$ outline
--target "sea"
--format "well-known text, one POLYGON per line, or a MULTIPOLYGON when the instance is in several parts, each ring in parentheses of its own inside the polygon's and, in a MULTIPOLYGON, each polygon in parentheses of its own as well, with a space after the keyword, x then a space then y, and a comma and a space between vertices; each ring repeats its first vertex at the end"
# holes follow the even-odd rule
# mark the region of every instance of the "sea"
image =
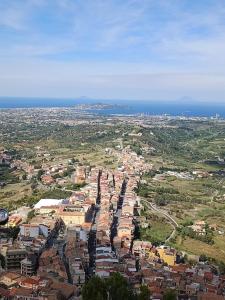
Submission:
POLYGON ((166 100, 162 101, 152 100, 147 101, 137 100, 118 100, 90 99, 86 98, 72 99, 48 98, 18 98, 0 97, 0 109, 30 108, 65 107, 73 107, 78 104, 93 104, 98 103, 111 104, 115 104, 112 109, 92 110, 90 111, 94 113, 104 115, 134 115, 138 114, 155 115, 164 115, 164 114, 173 116, 202 117, 218 117, 225 118, 225 103, 213 101, 205 103, 197 101, 189 100, 172 101, 166 100))

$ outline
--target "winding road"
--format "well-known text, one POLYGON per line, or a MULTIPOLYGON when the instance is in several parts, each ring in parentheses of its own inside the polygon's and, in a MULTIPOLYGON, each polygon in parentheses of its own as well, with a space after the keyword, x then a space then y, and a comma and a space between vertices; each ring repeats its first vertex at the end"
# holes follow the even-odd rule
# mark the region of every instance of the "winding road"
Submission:
POLYGON ((169 242, 175 235, 176 231, 176 228, 179 227, 178 223, 166 212, 158 208, 150 202, 142 198, 141 200, 145 203, 148 208, 157 212, 163 215, 169 222, 173 228, 173 230, 169 237, 165 240, 165 243, 169 242))

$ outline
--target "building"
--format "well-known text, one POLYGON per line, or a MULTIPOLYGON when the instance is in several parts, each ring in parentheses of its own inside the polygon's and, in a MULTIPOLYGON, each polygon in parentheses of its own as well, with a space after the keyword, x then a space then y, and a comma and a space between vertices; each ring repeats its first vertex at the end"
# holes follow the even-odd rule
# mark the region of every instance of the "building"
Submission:
POLYGON ((73 283, 74 285, 79 286, 83 286, 85 283, 85 272, 83 267, 82 262, 80 258, 75 258, 73 262, 70 263, 70 272, 72 277, 73 283))
POLYGON ((75 173, 74 180, 75 184, 84 184, 86 179, 86 171, 85 167, 81 166, 78 166, 75 173))
POLYGON ((64 199, 42 199, 37 203, 35 204, 34 209, 39 209, 43 206, 59 206, 68 202, 69 201, 67 201, 64 199))
MULTIPOLYGON (((8 291, 14 287, 19 285, 18 284, 21 279, 21 275, 18 273, 10 272, 6 272, 1 274, 0 275, 0 281, 1 287, 3 287, 7 289, 8 291)), ((0 292, 0 296, 2 295, 0 292)))
POLYGON ((189 226, 196 234, 203 236, 206 234, 206 228, 205 230, 206 224, 204 221, 196 221, 193 225, 189 226))
POLYGON ((4 256, 5 260, 5 269, 8 270, 13 270, 20 269, 21 267, 21 261, 26 258, 27 254, 27 252, 25 248, 16 248, 14 245, 13 247, 9 247, 2 249, 1 254, 4 256))
POLYGON ((150 251, 151 253, 152 246, 151 242, 143 241, 141 241, 135 240, 133 243, 132 251, 135 256, 141 258, 145 257, 149 257, 150 255, 150 251))
POLYGON ((21 261, 21 274, 27 276, 31 276, 35 274, 37 265, 37 257, 34 255, 29 255, 29 256, 21 261))
POLYGON ((39 226, 37 225, 27 224, 24 224, 20 225, 20 230, 19 234, 20 236, 33 237, 33 238, 38 236, 39 234, 39 226))
POLYGON ((47 224, 46 225, 44 224, 24 224, 20 225, 20 231, 19 236, 29 237, 34 238, 39 237, 37 236, 41 235, 47 238, 51 230, 47 224))
POLYGON ((59 206, 57 205, 53 205, 47 206, 48 205, 44 206, 43 206, 39 208, 38 213, 42 215, 50 215, 55 213, 59 210, 59 206))
POLYGON ((41 178, 42 183, 45 185, 50 185, 54 183, 55 183, 55 182, 54 178, 50 175, 43 175, 41 178))
POLYGON ((12 300, 51 300, 63 300, 72 299, 71 297, 75 295, 76 290, 75 287, 70 284, 60 282, 52 280, 48 277, 42 279, 39 277, 27 277, 22 280, 16 288, 11 289, 10 294, 12 300))
POLYGON ((20 216, 16 215, 11 215, 13 216, 9 216, 9 219, 7 225, 9 227, 14 227, 18 225, 18 224, 22 222, 22 218, 20 216))
POLYGON ((165 246, 161 246, 157 248, 157 251, 160 257, 164 262, 165 263, 169 265, 170 266, 174 266, 176 261, 176 250, 172 248, 165 246))
POLYGON ((58 213, 58 217, 62 219, 62 220, 66 226, 75 225, 82 225, 85 221, 85 216, 86 216, 84 208, 80 206, 65 206, 60 209, 58 213))

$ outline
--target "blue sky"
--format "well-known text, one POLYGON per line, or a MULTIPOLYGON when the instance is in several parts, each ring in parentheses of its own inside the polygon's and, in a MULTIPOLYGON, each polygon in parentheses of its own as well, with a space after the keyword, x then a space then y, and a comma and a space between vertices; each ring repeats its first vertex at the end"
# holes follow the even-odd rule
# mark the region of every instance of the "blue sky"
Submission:
POLYGON ((66 97, 74 97, 85 96, 94 98, 141 99, 149 100, 153 99, 174 100, 187 96, 200 101, 218 101, 225 102, 225 0, 219 0, 40 0, 0 0, 0 96, 66 97))

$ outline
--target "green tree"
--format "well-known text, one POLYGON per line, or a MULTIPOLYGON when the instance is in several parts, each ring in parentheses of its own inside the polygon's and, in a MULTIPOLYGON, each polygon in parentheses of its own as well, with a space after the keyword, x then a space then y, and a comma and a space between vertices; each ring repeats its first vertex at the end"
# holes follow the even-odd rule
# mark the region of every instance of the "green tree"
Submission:
POLYGON ((205 254, 201 254, 199 257, 199 261, 202 262, 206 262, 208 259, 206 255, 205 254))
POLYGON ((222 261, 218 261, 220 262, 215 262, 217 263, 219 268, 219 272, 223 275, 225 274, 225 263, 222 261))
POLYGON ((167 290, 166 290, 163 296, 163 300, 175 300, 177 299, 177 295, 176 291, 169 289, 167 290))
POLYGON ((99 277, 98 276, 94 276, 87 282, 89 283, 85 284, 82 290, 82 296, 83 300, 106 300, 107 298, 107 290, 105 282, 99 277))
POLYGON ((5 268, 5 259, 3 255, 1 253, 0 256, 0 266, 3 268, 5 268))
POLYGON ((10 226, 8 235, 12 238, 13 238, 14 241, 17 237, 20 231, 20 228, 18 227, 11 227, 10 226))
POLYGON ((151 295, 149 290, 147 286, 146 285, 142 285, 140 288, 140 294, 138 296, 138 300, 148 300, 150 299, 150 295, 151 295))
POLYGON ((130 288, 126 279, 119 273, 113 273, 106 281, 106 283, 109 294, 109 299, 112 300, 124 300, 129 299, 134 297, 134 296, 130 288))
POLYGON ((41 177, 44 173, 45 172, 41 169, 40 169, 37 174, 37 180, 39 180, 40 182, 41 178, 41 177))
POLYGON ((28 212, 27 217, 27 222, 32 219, 35 215, 35 210, 32 210, 28 212))

